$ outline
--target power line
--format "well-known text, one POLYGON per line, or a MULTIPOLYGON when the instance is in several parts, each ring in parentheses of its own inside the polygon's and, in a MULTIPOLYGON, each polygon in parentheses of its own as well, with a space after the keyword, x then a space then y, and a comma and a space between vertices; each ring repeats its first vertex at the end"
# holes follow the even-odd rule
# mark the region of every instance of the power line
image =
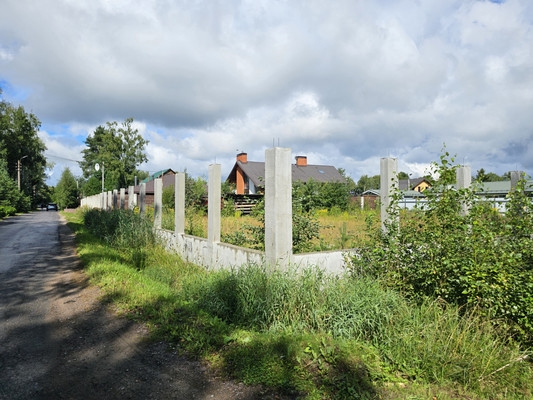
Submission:
POLYGON ((75 160, 59 156, 48 154, 45 151, 45 156, 48 157, 56 158, 73 162, 82 162, 79 160, 75 160))

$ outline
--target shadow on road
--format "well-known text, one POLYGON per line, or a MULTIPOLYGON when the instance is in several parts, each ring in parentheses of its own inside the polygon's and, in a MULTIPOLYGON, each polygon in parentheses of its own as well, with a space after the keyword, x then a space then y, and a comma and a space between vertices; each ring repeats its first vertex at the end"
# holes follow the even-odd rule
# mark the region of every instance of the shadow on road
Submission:
POLYGON ((60 242, 46 254, 38 254, 31 265, 18 266, 0 275, 0 340, 0 399, 232 399, 250 399, 269 398, 257 388, 250 388, 234 382, 223 382, 212 377, 206 368, 199 363, 180 356, 165 343, 148 341, 148 330, 141 325, 115 315, 99 301, 99 289, 90 286, 75 253, 74 237, 62 221, 59 226, 60 242))

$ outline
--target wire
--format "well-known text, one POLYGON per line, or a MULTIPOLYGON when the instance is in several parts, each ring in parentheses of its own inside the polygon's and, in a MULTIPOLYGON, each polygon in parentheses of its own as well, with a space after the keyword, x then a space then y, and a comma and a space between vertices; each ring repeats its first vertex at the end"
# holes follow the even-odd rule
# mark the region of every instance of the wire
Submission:
POLYGON ((82 162, 79 160, 75 160, 59 156, 48 154, 45 151, 45 157, 49 157, 56 158, 73 162, 82 162))

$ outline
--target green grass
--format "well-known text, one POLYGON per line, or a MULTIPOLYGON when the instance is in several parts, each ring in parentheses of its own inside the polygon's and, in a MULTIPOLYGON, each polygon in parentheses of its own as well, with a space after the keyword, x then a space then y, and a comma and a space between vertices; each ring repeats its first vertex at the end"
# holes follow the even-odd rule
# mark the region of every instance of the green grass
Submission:
POLYGON ((455 307, 437 302, 414 306, 396 292, 383 289, 378 282, 367 279, 333 278, 316 269, 269 273, 260 266, 252 265, 240 270, 211 272, 186 262, 155 245, 146 246, 143 267, 136 264, 130 251, 121 252, 91 235, 83 224, 81 214, 65 214, 76 234, 79 254, 93 283, 101 287, 106 301, 111 302, 125 315, 149 325, 154 339, 168 341, 187 354, 206 360, 221 373, 239 379, 248 384, 263 384, 273 389, 307 399, 484 399, 527 399, 533 396, 532 367, 526 356, 503 332, 497 332, 492 324, 473 314, 464 315, 455 307))

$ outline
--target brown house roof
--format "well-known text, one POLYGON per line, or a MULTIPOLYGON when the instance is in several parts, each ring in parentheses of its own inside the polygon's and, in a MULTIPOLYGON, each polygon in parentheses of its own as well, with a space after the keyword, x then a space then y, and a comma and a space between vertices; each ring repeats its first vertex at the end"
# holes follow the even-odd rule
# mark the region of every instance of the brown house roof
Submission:
MULTIPOLYGON (((293 163, 292 168, 292 181, 294 182, 299 181, 306 182, 312 179, 317 182, 335 182, 346 183, 345 179, 334 166, 320 165, 314 165, 308 164, 304 166, 299 166, 293 163)), ((236 182, 236 176, 237 168, 240 168, 243 172, 253 183, 256 187, 264 187, 265 167, 265 163, 250 161, 246 162, 236 161, 236 162, 226 181, 231 182, 236 182)))

